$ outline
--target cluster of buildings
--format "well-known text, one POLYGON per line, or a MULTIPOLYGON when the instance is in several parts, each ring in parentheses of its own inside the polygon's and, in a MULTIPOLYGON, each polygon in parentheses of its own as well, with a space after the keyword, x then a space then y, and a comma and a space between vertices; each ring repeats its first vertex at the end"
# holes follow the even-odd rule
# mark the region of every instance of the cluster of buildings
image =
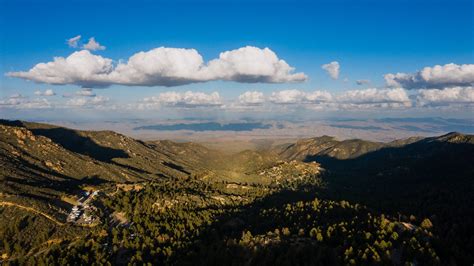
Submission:
POLYGON ((82 212, 83 211, 79 209, 78 205, 75 205, 71 210, 71 211, 68 216, 67 220, 68 222, 72 222, 76 221, 81 214, 82 212))
POLYGON ((74 205, 69 214, 67 218, 68 222, 84 224, 90 224, 96 221, 98 219, 92 215, 96 211, 96 207, 89 204, 94 197, 98 195, 98 191, 90 192, 86 191, 82 197, 78 199, 78 204, 74 205))

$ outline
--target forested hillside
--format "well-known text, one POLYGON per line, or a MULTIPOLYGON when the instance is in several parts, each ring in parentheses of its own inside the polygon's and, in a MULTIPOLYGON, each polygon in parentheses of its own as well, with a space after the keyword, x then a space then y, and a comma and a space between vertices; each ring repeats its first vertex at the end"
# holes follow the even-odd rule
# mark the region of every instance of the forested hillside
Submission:
POLYGON ((4 264, 19 265, 111 264, 124 265, 315 265, 364 265, 368 264, 401 265, 409 264, 432 265, 469 265, 473 263, 474 237, 474 181, 474 136, 454 133, 434 138, 413 138, 387 143, 352 140, 339 141, 331 137, 314 138, 267 149, 230 154, 208 149, 198 144, 163 141, 142 142, 110 131, 80 131, 42 124, 3 120, 0 124, 0 259, 4 264))

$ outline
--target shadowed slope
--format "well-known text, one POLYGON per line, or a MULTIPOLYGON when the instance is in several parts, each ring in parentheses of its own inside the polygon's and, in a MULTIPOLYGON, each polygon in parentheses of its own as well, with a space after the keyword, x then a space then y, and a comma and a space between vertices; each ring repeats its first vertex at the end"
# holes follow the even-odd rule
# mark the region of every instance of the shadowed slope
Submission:
MULTIPOLYGON (((439 245, 452 254, 462 253, 467 254, 474 249, 474 207, 474 136, 457 133, 450 133, 439 137, 426 138, 421 140, 411 139, 387 143, 372 143, 359 140, 353 141, 337 141, 333 139, 322 141, 315 141, 299 142, 291 146, 282 153, 285 157, 298 158, 304 161, 315 161, 321 164, 326 171, 324 179, 328 186, 327 196, 336 199, 346 199, 363 203, 382 212, 387 212, 392 214, 401 213, 412 213, 419 217, 429 217, 435 225, 435 232, 440 238, 439 245), (353 149, 353 142, 359 142, 358 149, 353 149)), ((467 263, 474 258, 460 256, 455 259, 467 263)))
POLYGON ((64 128, 57 127, 59 128, 32 128, 31 130, 35 135, 39 135, 44 136, 49 138, 54 142, 59 144, 70 151, 88 156, 96 160, 108 163, 111 163, 113 158, 129 158, 128 154, 122 150, 105 147, 99 145, 87 137, 82 136, 76 131, 64 128))

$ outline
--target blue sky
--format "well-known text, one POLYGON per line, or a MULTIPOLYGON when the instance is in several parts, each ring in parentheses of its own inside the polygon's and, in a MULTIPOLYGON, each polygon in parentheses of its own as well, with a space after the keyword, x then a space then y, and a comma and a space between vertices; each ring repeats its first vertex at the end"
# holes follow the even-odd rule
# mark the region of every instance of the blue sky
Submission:
MULTIPOLYGON (((260 91, 268 98, 275 91, 294 89, 309 92, 317 89, 337 94, 368 87, 385 88, 384 74, 401 72, 410 74, 427 67, 452 63, 460 66, 474 64, 474 18, 472 1, 251 1, 123 1, 119 3, 115 1, 12 1, 0 0, 0 72, 0 97, 6 98, 19 93, 32 99, 36 90, 53 89, 59 102, 62 94, 74 94, 80 87, 71 84, 57 85, 31 82, 24 79, 5 76, 6 72, 27 71, 38 63, 52 61, 54 57, 66 57, 78 50, 68 46, 66 40, 80 34, 84 43, 91 36, 107 49, 91 53, 115 60, 126 60, 135 53, 159 47, 190 48, 196 49, 202 56, 205 62, 218 57, 220 52, 234 50, 248 45, 260 48, 269 48, 298 72, 302 72, 309 78, 303 83, 247 83, 220 80, 201 83, 191 83, 176 87, 112 85, 106 89, 95 89, 93 93, 106 97, 119 105, 129 104, 167 91, 184 92, 189 90, 207 93, 217 91, 223 99, 235 99, 245 91, 260 91), (331 79, 321 66, 336 60, 340 66, 338 79, 331 79), (358 86, 355 80, 371 80, 369 85, 358 86)), ((462 101, 464 108, 473 106, 469 100, 462 101)), ((469 80, 460 85, 467 87, 473 85, 469 80)))

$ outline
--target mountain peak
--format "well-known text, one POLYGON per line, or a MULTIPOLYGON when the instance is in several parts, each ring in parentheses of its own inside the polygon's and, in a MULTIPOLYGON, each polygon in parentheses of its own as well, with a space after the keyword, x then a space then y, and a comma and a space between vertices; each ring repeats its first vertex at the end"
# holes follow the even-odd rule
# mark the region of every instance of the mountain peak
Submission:
POLYGON ((444 135, 437 137, 433 138, 436 139, 434 140, 447 142, 454 143, 467 143, 474 144, 474 135, 467 135, 457 132, 451 132, 444 135))

